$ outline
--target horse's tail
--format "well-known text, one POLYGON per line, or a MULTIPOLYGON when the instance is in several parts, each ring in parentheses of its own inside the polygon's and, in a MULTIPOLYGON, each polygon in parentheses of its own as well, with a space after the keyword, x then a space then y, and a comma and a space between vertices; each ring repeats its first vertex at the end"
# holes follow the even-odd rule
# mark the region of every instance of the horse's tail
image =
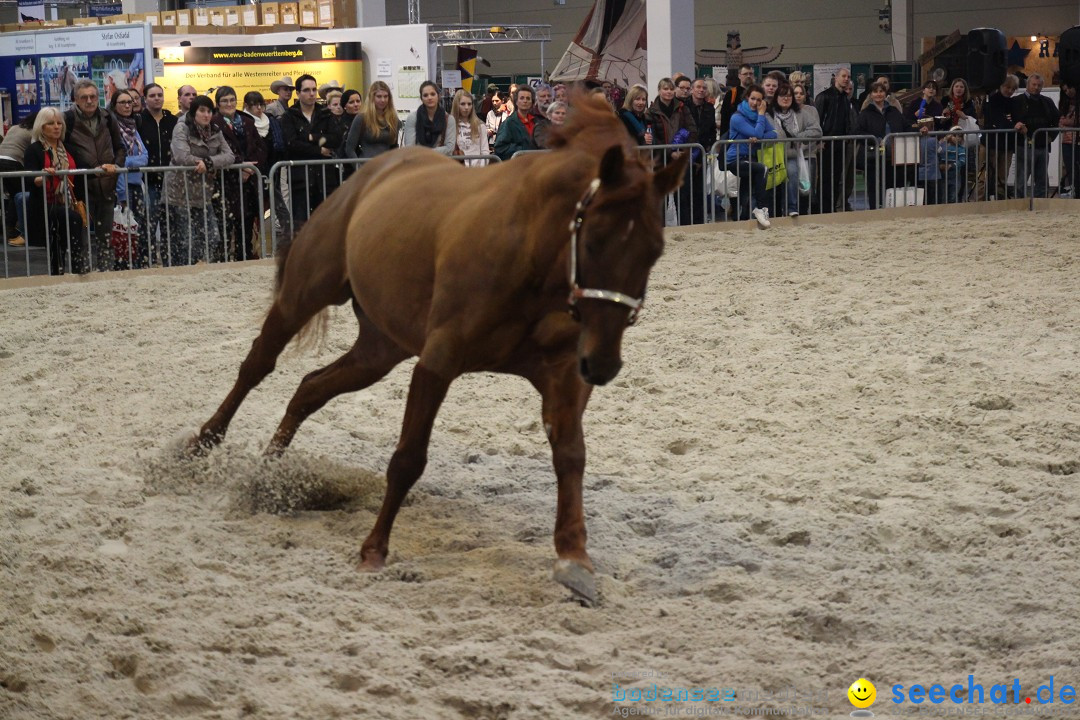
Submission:
MULTIPOLYGON (((294 336, 291 350, 296 354, 302 354, 322 346, 328 333, 330 305, 326 305, 314 314, 301 328, 294 336)), ((282 292, 285 284, 286 270, 289 258, 298 237, 294 236, 286 239, 279 243, 275 254, 276 268, 273 294, 274 304, 282 300, 282 292)))

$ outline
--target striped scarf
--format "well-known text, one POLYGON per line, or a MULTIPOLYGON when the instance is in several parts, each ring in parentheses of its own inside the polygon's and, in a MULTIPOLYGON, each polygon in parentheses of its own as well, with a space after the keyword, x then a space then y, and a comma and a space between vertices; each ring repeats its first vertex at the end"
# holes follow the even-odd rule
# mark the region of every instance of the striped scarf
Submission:
MULTIPOLYGON (((51 147, 45 142, 46 166, 58 171, 65 171, 72 168, 72 162, 63 144, 58 142, 55 148, 51 147)), ((46 178, 49 182, 48 187, 51 203, 60 204, 65 204, 70 189, 69 176, 61 176, 56 178, 46 178)))

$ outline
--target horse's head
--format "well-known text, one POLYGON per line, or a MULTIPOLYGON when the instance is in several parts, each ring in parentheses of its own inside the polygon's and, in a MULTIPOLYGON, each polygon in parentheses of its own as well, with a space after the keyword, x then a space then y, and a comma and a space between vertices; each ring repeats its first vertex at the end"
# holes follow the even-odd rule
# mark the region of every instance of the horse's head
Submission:
POLYGON ((665 196, 681 185, 689 157, 688 153, 653 174, 637 156, 628 156, 621 145, 607 149, 601 160, 597 177, 581 199, 572 227, 570 275, 572 311, 582 324, 578 348, 579 368, 584 381, 594 385, 603 385, 613 379, 621 369, 621 341, 625 328, 634 322, 644 297, 649 274, 663 250, 662 206, 665 196))

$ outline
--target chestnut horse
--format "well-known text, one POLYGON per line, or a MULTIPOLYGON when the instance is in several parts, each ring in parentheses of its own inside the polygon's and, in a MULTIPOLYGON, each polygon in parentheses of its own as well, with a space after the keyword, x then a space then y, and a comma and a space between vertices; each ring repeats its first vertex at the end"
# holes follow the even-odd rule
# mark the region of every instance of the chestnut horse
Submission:
POLYGON ((335 396, 370 386, 407 358, 420 356, 412 374, 400 437, 386 473, 388 487, 374 527, 361 548, 361 568, 377 571, 386 561, 392 524, 407 493, 424 470, 434 419, 453 379, 467 372, 490 371, 523 376, 538 390, 558 484, 554 543, 558 555, 554 577, 589 602, 595 599, 593 568, 587 552, 582 493, 585 458, 582 418, 593 385, 607 384, 620 371, 622 334, 639 312, 650 270, 663 251, 662 200, 680 185, 688 161, 685 156, 654 173, 638 156, 621 122, 602 101, 581 97, 566 125, 552 133, 553 152, 527 155, 485 168, 467 168, 426 148, 405 148, 386 153, 366 164, 319 206, 291 243, 279 250, 276 294, 258 337, 241 365, 235 386, 188 446, 198 452, 220 443, 242 400, 274 369, 276 359, 291 339, 318 326, 330 306, 351 302, 360 327, 355 345, 335 362, 303 378, 266 452, 283 453, 303 421, 335 396))

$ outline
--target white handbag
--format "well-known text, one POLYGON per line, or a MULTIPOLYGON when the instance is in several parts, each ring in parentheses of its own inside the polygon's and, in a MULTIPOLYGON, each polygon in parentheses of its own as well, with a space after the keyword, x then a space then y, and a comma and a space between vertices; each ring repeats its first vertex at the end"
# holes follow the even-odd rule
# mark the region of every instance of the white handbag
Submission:
POLYGON ((727 170, 721 170, 719 164, 715 164, 713 174, 713 183, 714 193, 720 197, 725 197, 733 199, 738 197, 739 193, 739 178, 733 173, 727 170))

